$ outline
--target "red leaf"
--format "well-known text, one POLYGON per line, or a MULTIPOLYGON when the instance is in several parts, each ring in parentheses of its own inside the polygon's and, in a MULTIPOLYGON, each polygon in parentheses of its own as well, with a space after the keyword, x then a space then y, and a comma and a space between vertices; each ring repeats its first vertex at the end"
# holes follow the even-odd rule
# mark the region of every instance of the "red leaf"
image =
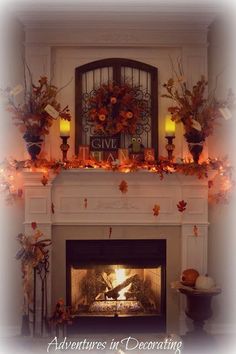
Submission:
POLYGON ((193 233, 195 237, 198 237, 199 235, 199 231, 197 226, 195 224, 193 228, 193 233))
POLYGON ((31 226, 34 231, 37 227, 37 223, 36 222, 33 222, 32 221, 31 226))
POLYGON ((160 212, 160 206, 156 204, 155 204, 153 208, 153 214, 154 216, 158 216, 160 212))
POLYGON ((48 181, 48 177, 44 175, 43 176, 41 180, 41 182, 45 187, 47 185, 48 181))
POLYGON ((209 189, 213 187, 213 183, 214 184, 212 180, 209 180, 208 183, 208 187, 209 189))
POLYGON ((186 202, 183 200, 181 200, 177 205, 178 211, 181 212, 185 211, 186 210, 187 202, 186 202))
POLYGON ((128 191, 128 185, 126 181, 124 180, 123 179, 119 186, 120 191, 124 194, 125 193, 128 191))
POLYGON ((20 187, 17 192, 18 197, 21 198, 23 195, 23 191, 20 187))

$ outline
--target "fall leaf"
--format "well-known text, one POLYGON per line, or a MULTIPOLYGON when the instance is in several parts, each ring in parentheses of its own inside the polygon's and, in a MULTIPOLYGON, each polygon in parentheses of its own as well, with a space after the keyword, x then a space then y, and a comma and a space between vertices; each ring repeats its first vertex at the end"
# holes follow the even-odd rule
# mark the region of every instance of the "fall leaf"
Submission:
POLYGON ((158 216, 160 212, 160 206, 156 204, 155 204, 152 210, 153 210, 153 214, 154 216, 158 216))
POLYGON ((186 202, 183 200, 181 200, 177 205, 178 211, 181 212, 185 211, 186 210, 187 202, 186 202))
POLYGON ((126 181, 124 180, 123 179, 119 186, 120 191, 124 194, 125 193, 127 193, 128 189, 128 185, 126 181))
POLYGON ((32 221, 31 226, 34 231, 37 227, 37 223, 36 222, 33 222, 32 221))
POLYGON ((195 224, 193 228, 193 233, 195 237, 198 237, 199 236, 198 229, 198 228, 195 224))
POLYGON ((41 182, 45 187, 47 185, 48 181, 48 177, 45 175, 44 174, 41 180, 41 182))
POLYGON ((17 192, 17 195, 20 199, 23 195, 23 191, 20 187, 17 192))
POLYGON ((209 189, 213 187, 213 183, 214 184, 212 180, 209 180, 208 183, 208 187, 209 189))

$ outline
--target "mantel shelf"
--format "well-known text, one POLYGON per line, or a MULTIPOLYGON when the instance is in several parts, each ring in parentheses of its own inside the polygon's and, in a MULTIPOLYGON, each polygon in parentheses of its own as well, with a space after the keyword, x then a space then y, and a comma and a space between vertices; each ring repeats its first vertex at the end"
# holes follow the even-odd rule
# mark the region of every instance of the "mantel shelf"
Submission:
MULTIPOLYGON (((66 184, 70 183, 73 184, 79 183, 83 180, 96 185, 105 180, 109 183, 118 180, 126 180, 132 184, 139 185, 147 184, 154 185, 152 184, 165 185, 177 185, 175 186, 186 185, 199 186, 199 187, 208 185, 208 178, 200 179, 195 176, 187 176, 176 172, 163 175, 163 179, 161 179, 159 174, 155 172, 142 169, 131 172, 126 172, 107 170, 100 168, 80 168, 78 169, 74 169, 62 170, 58 175, 50 171, 48 174, 48 184, 59 184, 62 182, 66 184)), ((28 169, 24 169, 23 174, 24 182, 25 186, 35 184, 41 185, 41 179, 45 172, 43 171, 31 171, 28 169)))

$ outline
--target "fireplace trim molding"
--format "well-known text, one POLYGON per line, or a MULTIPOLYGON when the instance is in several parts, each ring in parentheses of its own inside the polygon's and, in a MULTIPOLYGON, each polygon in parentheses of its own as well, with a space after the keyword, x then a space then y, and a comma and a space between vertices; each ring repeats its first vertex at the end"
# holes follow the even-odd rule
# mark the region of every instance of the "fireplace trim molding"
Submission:
MULTIPOLYGON (((113 226, 141 226, 150 227, 171 226, 181 228, 181 270, 188 268, 197 268, 201 274, 207 273, 208 215, 208 186, 207 179, 200 180, 193 176, 188 176, 173 174, 164 176, 162 181, 157 174, 144 171, 140 171, 133 173, 123 173, 92 169, 65 170, 57 176, 50 174, 48 183, 45 187, 41 182, 43 172, 24 171, 25 202, 25 218, 24 223, 26 235, 31 232, 31 224, 34 220, 47 238, 52 238, 52 232, 53 226, 103 226, 105 231, 104 238, 113 238, 112 233, 109 237, 109 229, 113 226), (128 183, 128 192, 123 195, 119 189, 119 184, 123 179, 128 183), (177 203, 184 199, 187 203, 187 209, 182 213, 177 210, 177 203), (160 205, 160 212, 159 216, 154 216, 152 209, 155 203, 160 205), (198 236, 194 235, 193 229, 196 224, 198 231, 198 236), (87 198, 87 206, 84 202, 87 198)), ((48 294, 51 299, 51 280, 49 276, 49 285, 48 294)), ((184 323, 184 317, 181 316, 180 322, 184 323)))
POLYGON ((181 269, 197 266, 201 273, 207 272, 208 213, 208 186, 207 179, 200 180, 193 176, 185 176, 174 174, 165 176, 161 181, 158 175, 145 171, 125 174, 93 169, 63 171, 59 176, 50 175, 48 184, 44 187, 41 182, 43 172, 24 171, 25 202, 25 232, 29 233, 32 221, 36 221, 39 227, 47 237, 52 238, 52 225, 104 225, 110 227, 114 225, 174 226, 181 226, 181 269), (128 193, 122 194, 119 189, 119 185, 122 180, 126 180, 128 184, 128 193), (186 200, 187 208, 183 213, 179 212, 176 205, 181 200, 186 200), (160 216, 154 216, 152 210, 154 204, 160 204, 160 216), (198 236, 194 235, 193 229, 196 224, 198 231, 198 236), (85 207, 85 199, 87 199, 87 207, 85 207))

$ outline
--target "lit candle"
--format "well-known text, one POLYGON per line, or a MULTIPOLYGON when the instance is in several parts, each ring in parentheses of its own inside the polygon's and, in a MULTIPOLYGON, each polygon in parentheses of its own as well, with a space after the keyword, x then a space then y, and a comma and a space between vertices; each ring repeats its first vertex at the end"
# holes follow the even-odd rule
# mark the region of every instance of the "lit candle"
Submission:
POLYGON ((70 135, 70 121, 66 120, 67 119, 60 118, 60 136, 63 137, 69 137, 70 135))
POLYGON ((166 137, 175 137, 175 122, 171 119, 171 115, 166 115, 165 124, 165 131, 166 137))

